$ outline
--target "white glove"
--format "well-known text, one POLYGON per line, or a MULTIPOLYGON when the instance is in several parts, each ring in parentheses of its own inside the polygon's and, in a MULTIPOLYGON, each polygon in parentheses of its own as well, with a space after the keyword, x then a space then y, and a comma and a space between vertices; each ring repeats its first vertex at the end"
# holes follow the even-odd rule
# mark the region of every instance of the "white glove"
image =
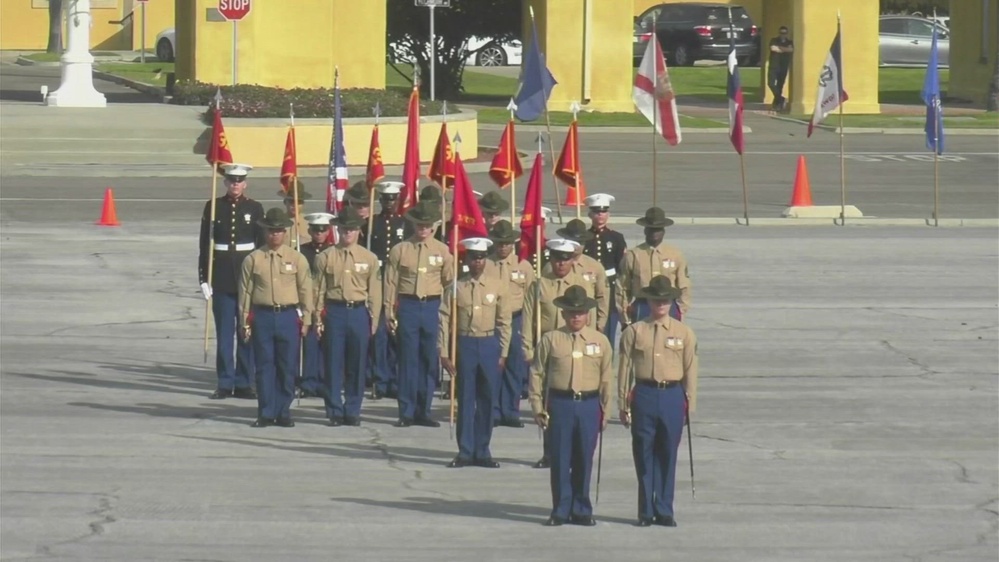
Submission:
POLYGON ((208 283, 201 283, 200 286, 201 291, 206 301, 210 300, 212 293, 212 289, 208 283))

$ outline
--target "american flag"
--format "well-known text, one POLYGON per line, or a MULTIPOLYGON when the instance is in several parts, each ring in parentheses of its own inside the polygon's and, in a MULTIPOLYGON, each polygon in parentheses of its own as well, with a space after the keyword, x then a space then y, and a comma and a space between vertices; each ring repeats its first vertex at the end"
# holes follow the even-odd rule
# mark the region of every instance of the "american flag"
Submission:
POLYGON ((349 178, 343 141, 342 110, 341 96, 339 86, 339 74, 337 69, 335 73, 334 94, 334 125, 329 158, 327 192, 326 203, 327 212, 337 215, 343 205, 343 196, 348 187, 349 178))

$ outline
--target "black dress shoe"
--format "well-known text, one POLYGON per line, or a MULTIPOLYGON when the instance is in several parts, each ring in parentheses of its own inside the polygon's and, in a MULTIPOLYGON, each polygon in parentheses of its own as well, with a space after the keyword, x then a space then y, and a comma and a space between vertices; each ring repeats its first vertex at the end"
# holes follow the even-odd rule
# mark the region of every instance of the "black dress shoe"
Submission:
POLYGON ((315 398, 320 396, 318 392, 314 390, 304 389, 299 389, 297 397, 300 398, 315 398))
POLYGON ((490 458, 484 459, 476 459, 473 463, 477 466, 485 468, 499 468, 501 464, 497 462, 490 458))
POLYGON ((329 425, 333 427, 339 427, 343 425, 343 419, 340 417, 335 417, 330 417, 328 421, 329 425))
POLYGON ((272 420, 265 418, 257 418, 251 425, 251 427, 258 428, 263 428, 272 425, 272 420))
POLYGON ((347 426, 361 426, 359 418, 354 417, 350 416, 345 416, 343 420, 343 424, 347 426))
POLYGON ((243 388, 236 388, 232 393, 233 396, 240 399, 249 399, 253 400, 257 399, 257 395, 253 389, 249 387, 243 388))
POLYGON ((555 527, 564 525, 564 520, 554 516, 551 516, 544 524, 544 526, 551 527, 555 527))
POLYGON ((398 391, 396 390, 390 389, 385 392, 385 397, 391 399, 397 399, 398 397, 398 391))
POLYGON ((413 423, 418 426, 437 428, 441 427, 441 423, 432 419, 428 418, 416 418, 413 423))
POLYGON ((541 469, 550 468, 550 459, 546 456, 544 456, 536 462, 532 467, 536 469, 541 469))
POLYGON ((385 394, 376 389, 374 391, 373 389, 370 400, 379 400, 386 396, 385 395, 385 394))
POLYGON ((451 395, 449 390, 445 390, 442 394, 441 397, 442 400, 449 400, 451 399, 451 395))
POLYGON ((409 419, 404 418, 400 418, 394 425, 394 427, 401 428, 405 428, 409 427, 413 425, 413 421, 409 419))
POLYGON ((654 523, 657 525, 667 527, 677 527, 677 524, 673 516, 656 516, 654 519, 654 523))
POLYGON ((637 526, 640 527, 650 527, 652 524, 652 520, 647 518, 639 518, 637 522, 637 526))
POLYGON ((591 516, 570 516, 570 522, 575 525, 584 526, 594 526, 597 524, 595 519, 591 516))
POLYGON ((280 427, 290 428, 295 426, 294 421, 289 417, 285 417, 283 418, 278 418, 275 420, 275 424, 280 427))
POLYGON ((472 465, 472 460, 458 456, 451 461, 446 465, 449 468, 459 468, 468 466, 472 465))
POLYGON ((502 426, 514 428, 524 428, 525 424, 519 419, 506 419, 501 422, 502 426))
POLYGON ((520 398, 521 400, 525 400, 528 399, 529 396, 527 391, 525 391, 521 393, 520 398))
POLYGON ((230 389, 223 389, 219 388, 214 391, 209 397, 209 399, 216 400, 220 400, 229 397, 233 396, 233 391, 230 389))

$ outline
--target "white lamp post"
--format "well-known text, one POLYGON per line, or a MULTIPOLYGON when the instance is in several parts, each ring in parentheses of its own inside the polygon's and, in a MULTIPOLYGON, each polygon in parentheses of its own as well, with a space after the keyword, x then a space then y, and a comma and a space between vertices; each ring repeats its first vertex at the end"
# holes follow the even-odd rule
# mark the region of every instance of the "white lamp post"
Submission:
POLYGON ((94 88, 92 75, 93 57, 89 51, 90 28, 92 23, 90 11, 90 0, 70 0, 67 17, 67 26, 68 30, 67 47, 61 58, 61 81, 60 88, 46 97, 46 105, 61 107, 106 107, 106 97, 94 88))

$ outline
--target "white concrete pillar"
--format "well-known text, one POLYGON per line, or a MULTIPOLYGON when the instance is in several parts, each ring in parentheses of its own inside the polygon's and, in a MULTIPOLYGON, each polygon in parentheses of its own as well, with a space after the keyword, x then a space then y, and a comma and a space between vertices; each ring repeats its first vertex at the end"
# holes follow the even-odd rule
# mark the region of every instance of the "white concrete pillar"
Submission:
POLYGON ((106 107, 106 97, 94 88, 92 74, 93 58, 89 50, 91 21, 90 0, 69 0, 67 14, 67 47, 61 58, 61 83, 59 89, 47 96, 46 105, 61 107, 106 107))

